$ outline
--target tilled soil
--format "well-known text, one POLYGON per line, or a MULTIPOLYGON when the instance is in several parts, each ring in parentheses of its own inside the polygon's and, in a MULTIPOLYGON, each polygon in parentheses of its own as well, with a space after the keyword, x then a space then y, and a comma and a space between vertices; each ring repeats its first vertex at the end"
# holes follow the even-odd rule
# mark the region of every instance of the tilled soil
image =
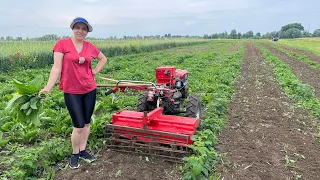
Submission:
POLYGON ((320 76, 320 70, 310 68, 307 64, 300 61, 300 60, 289 56, 285 53, 284 52, 272 47, 265 44, 265 47, 271 52, 288 65, 292 70, 295 76, 303 83, 311 85, 315 90, 315 93, 317 97, 320 97, 320 80, 319 82, 320 76))
POLYGON ((314 61, 320 63, 320 56, 318 56, 310 52, 302 50, 287 46, 281 45, 280 47, 288 51, 294 52, 305 56, 312 61, 314 61))
POLYGON ((320 179, 320 144, 316 139, 317 134, 313 124, 316 120, 309 116, 307 112, 296 107, 284 94, 281 90, 280 86, 273 76, 272 69, 259 50, 251 44, 246 44, 246 48, 241 70, 241 76, 237 79, 237 83, 234 96, 229 107, 226 126, 219 136, 219 143, 217 147, 218 152, 223 154, 222 160, 217 166, 217 173, 221 175, 221 179, 226 180, 233 179, 242 180, 260 179, 267 180, 304 179, 313 180, 320 179))
POLYGON ((106 149, 104 149, 96 155, 97 159, 96 163, 88 163, 80 159, 80 169, 72 170, 67 167, 68 162, 64 162, 61 166, 65 168, 56 172, 55 179, 60 180, 177 180, 181 179, 181 174, 179 169, 179 165, 170 162, 164 161, 164 159, 145 156, 141 155, 124 153, 113 151, 106 149))

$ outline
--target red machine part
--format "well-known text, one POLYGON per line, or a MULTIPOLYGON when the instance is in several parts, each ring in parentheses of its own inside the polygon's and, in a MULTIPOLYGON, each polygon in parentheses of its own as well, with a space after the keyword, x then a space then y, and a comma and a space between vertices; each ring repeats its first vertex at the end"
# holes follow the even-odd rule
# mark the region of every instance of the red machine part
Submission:
POLYGON ((157 84, 165 84, 169 83, 173 85, 175 82, 176 71, 176 67, 174 66, 168 66, 164 67, 157 67, 156 70, 156 76, 157 84))
POLYGON ((151 141, 163 144, 173 144, 186 147, 184 146, 192 145, 191 137, 194 135, 196 130, 199 125, 199 119, 195 118, 167 115, 162 115, 162 108, 158 108, 148 113, 123 110, 112 115, 112 125, 115 131, 121 136, 127 138, 132 139, 132 136, 135 136, 137 140, 145 142, 151 142, 151 141))
POLYGON ((179 75, 179 79, 182 80, 183 78, 183 76, 185 76, 185 80, 189 79, 188 78, 188 71, 184 70, 179 70, 181 69, 177 70, 176 69, 176 74, 179 75))

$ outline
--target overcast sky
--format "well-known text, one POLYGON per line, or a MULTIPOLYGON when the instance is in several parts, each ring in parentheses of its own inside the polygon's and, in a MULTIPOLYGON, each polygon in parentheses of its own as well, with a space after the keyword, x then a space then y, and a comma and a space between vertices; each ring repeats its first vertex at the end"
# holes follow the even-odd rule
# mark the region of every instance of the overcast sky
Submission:
POLYGON ((5 36, 38 37, 47 34, 56 34, 60 36, 67 35, 71 36, 72 32, 69 25, 73 18, 80 16, 86 18, 93 27, 93 32, 89 33, 88 37, 105 37, 116 36, 118 37, 140 35, 163 35, 169 33, 172 35, 199 35, 226 32, 230 33, 231 29, 235 29, 239 32, 244 33, 251 30, 255 33, 259 32, 265 34, 266 32, 277 31, 284 25, 297 22, 302 24, 306 30, 312 32, 316 29, 320 29, 320 0, 49 0, 2 0, 0 4, 0 36, 7 37, 5 36))

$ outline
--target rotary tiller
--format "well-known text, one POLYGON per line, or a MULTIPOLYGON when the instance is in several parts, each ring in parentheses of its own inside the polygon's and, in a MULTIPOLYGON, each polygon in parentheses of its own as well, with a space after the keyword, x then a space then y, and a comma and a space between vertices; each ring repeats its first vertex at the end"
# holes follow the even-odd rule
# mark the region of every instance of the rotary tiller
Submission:
POLYGON ((110 144, 109 147, 124 151, 139 151, 139 153, 150 153, 171 158, 175 158, 172 154, 181 153, 186 153, 188 148, 192 143, 191 137, 194 135, 199 124, 199 119, 201 114, 200 99, 198 95, 191 95, 188 97, 188 73, 186 70, 176 70, 176 67, 172 66, 168 67, 156 67, 156 83, 142 81, 120 80, 114 80, 106 78, 101 78, 116 82, 116 84, 99 84, 98 87, 114 87, 104 93, 109 95, 118 91, 124 92, 127 89, 139 90, 144 91, 139 95, 138 102, 137 111, 122 110, 113 114, 111 124, 107 125, 108 132, 111 132, 110 144), (188 98, 187 107, 183 109, 184 100, 188 98), (184 113, 184 116, 179 116, 180 113, 184 113))

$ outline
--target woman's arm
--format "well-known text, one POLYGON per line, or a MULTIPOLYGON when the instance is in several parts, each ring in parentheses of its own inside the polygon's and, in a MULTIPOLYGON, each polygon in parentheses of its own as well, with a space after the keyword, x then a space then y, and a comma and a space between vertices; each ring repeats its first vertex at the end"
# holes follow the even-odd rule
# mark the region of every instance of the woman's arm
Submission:
POLYGON ((94 75, 100 72, 104 65, 106 64, 107 60, 106 56, 101 52, 100 52, 98 56, 97 57, 97 58, 99 61, 95 69, 93 69, 93 73, 94 75))
POLYGON ((47 84, 44 88, 45 89, 40 90, 39 94, 44 93, 42 92, 49 93, 51 91, 60 75, 61 75, 62 67, 62 62, 64 54, 60 52, 54 52, 54 64, 51 70, 49 78, 47 84))

